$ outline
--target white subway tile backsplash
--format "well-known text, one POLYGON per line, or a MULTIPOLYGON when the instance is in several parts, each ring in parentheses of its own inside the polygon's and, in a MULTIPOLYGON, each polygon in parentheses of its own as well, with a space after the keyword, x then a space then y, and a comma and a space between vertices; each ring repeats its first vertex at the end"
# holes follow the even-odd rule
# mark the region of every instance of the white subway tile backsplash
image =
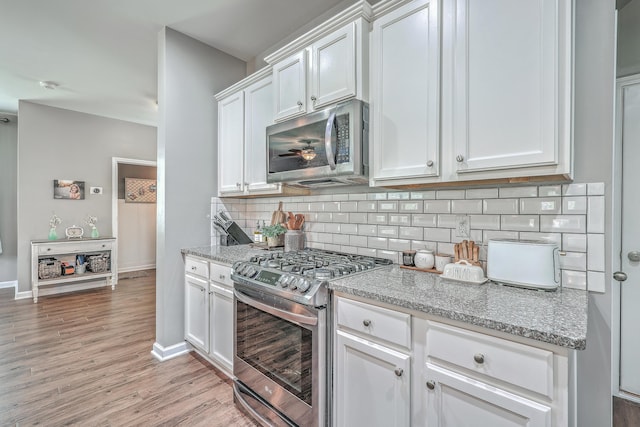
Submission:
POLYGON ((365 193, 350 193, 349 196, 348 200, 353 201, 362 201, 367 200, 367 194, 365 193))
POLYGON ((539 197, 544 197, 561 196, 562 194, 562 186, 560 185, 554 185, 552 186, 543 186, 539 187, 538 194, 539 192, 539 197))
POLYGON ((411 248, 411 241, 406 239, 389 239, 388 242, 388 248, 389 250, 400 251, 407 250, 411 248))
POLYGON ((421 240, 423 237, 423 230, 425 230, 421 227, 399 227, 399 237, 408 239, 417 240, 421 240))
POLYGON ((367 245, 369 248, 386 249, 388 248, 388 239, 383 237, 368 237, 367 245))
POLYGON ((451 213, 474 214, 481 214, 483 209, 482 200, 451 200, 451 213))
POLYGON ((424 192, 412 192, 410 193, 410 197, 411 199, 422 200, 435 199, 436 194, 435 191, 426 191, 424 192))
POLYGON ((588 217, 587 231, 590 233, 605 233, 605 196, 588 196, 588 212, 587 219, 588 217))
POLYGON ((594 196, 605 195, 605 184, 603 183, 590 183, 588 184, 587 185, 587 195, 594 196))
POLYGON ((436 191, 436 199, 464 199, 465 197, 465 190, 440 190, 436 191))
POLYGON ((586 278, 586 272, 573 271, 569 270, 562 270, 562 286, 564 287, 585 290, 587 289, 586 278))
POLYGON ((388 259, 395 263, 399 263, 399 253, 394 251, 382 250, 378 249, 376 252, 376 256, 380 258, 383 258, 388 259))
POLYGON ((500 215, 470 215, 470 228, 480 230, 486 229, 491 230, 500 230, 500 215))
POLYGON ((458 224, 458 220, 456 215, 448 215, 440 214, 442 215, 438 215, 438 227, 443 228, 457 228, 458 224))
POLYGON ((388 215, 384 213, 371 213, 369 214, 368 215, 368 220, 367 220, 369 224, 387 224, 388 222, 388 215))
POLYGON ((518 239, 518 232, 510 231, 501 231, 487 230, 483 232, 483 244, 488 244, 489 239, 518 239))
POLYGON ((579 196, 577 197, 564 197, 562 201, 563 203, 563 214, 587 214, 587 197, 583 196, 579 196))
POLYGON ((451 230, 447 229, 439 228, 424 228, 424 240, 426 241, 447 242, 451 242, 451 230))
POLYGON ((520 199, 520 214, 560 214, 562 211, 562 201, 560 197, 555 198, 538 198, 520 199))
POLYGON ((581 196, 586 195, 587 186, 586 184, 578 183, 575 183, 571 184, 566 184, 562 186, 563 194, 565 196, 581 196))
POLYGON ((377 207, 378 212, 397 212, 398 210, 398 202, 394 201, 379 201, 378 204, 378 209, 377 207))
POLYGON ((435 242, 427 242, 419 240, 412 240, 411 243, 411 249, 416 250, 422 249, 426 249, 436 251, 437 249, 437 243, 435 242))
POLYGON ((483 214, 519 214, 518 205, 518 199, 485 199, 483 202, 483 214))
POLYGON ((357 204, 357 211, 360 212, 375 212, 377 209, 377 202, 373 201, 358 201, 357 204))
POLYGON ((565 254, 559 257, 560 264, 560 268, 562 269, 580 271, 586 271, 586 254, 578 252, 565 252, 565 254))
POLYGON ((392 238, 397 238, 398 236, 398 227, 394 226, 382 226, 382 225, 378 227, 378 235, 383 237, 392 238))
POLYGON ((333 234, 327 233, 317 233, 315 241, 322 243, 332 243, 333 241, 333 234))
POLYGON ((540 220, 540 231, 545 232, 582 233, 586 233, 586 220, 584 215, 560 215, 556 216, 548 215, 541 215, 540 220))
POLYGON ((357 212, 358 208, 358 206, 357 202, 353 201, 342 201, 344 202, 340 202, 340 211, 343 212, 357 212))
POLYGON ((429 227, 437 227, 437 214, 413 214, 412 217, 412 226, 429 227))
POLYGON ((358 255, 368 256, 372 256, 373 257, 377 256, 377 250, 373 248, 359 247, 358 250, 358 255))
POLYGON ((354 235, 350 235, 349 238, 349 243, 351 246, 362 247, 366 247, 367 243, 367 237, 358 235, 358 236, 354 235))
POLYGON ((444 254, 453 256, 454 252, 454 244, 450 243, 439 242, 437 245, 437 253, 440 254, 444 254))
POLYGON ((605 238, 604 234, 587 234, 587 249, 588 265, 587 263, 588 270, 603 272, 605 271, 605 238))
POLYGON ((367 196, 367 200, 387 200, 387 193, 368 193, 367 196))
POLYGON ((587 287, 590 292, 597 292, 602 293, 606 292, 606 285, 605 274, 604 272, 588 271, 587 274, 587 287))
POLYGON ((390 200, 406 200, 410 198, 410 193, 408 192, 391 192, 387 194, 387 199, 390 200))
POLYGON ((561 247, 563 251, 582 252, 587 252, 587 240, 585 234, 574 234, 564 233, 562 240, 562 245, 561 247))
POLYGON ((508 231, 522 231, 537 232, 539 229, 539 216, 535 215, 502 215, 501 220, 501 229, 508 231))
POLYGON ((378 230, 377 232, 378 227, 377 225, 367 224, 363 224, 358 226, 358 233, 359 235, 370 236, 377 236, 378 232, 378 230))
POLYGON ((327 243, 325 243, 323 249, 333 251, 340 251, 342 245, 333 244, 327 243))
POLYGON ((324 210, 324 203, 320 202, 312 202, 314 203, 309 203, 309 211, 316 212, 320 212, 324 210))
POLYGON ((307 223, 305 220, 305 231, 317 233, 320 233, 325 231, 324 226, 325 228, 325 223, 317 222, 313 222, 307 223))
POLYGON ((388 219, 388 223, 391 224, 396 225, 409 226, 411 223, 411 216, 406 214, 389 214, 388 219))
POLYGON ((549 233, 527 232, 520 232, 520 240, 527 240, 540 241, 551 242, 557 244, 558 248, 562 248, 562 234, 556 233, 549 233))
POLYGON ((368 217, 367 213, 351 213, 349 214, 350 222, 352 223, 359 224, 363 224, 368 222, 368 217))
POLYGON ((331 221, 333 222, 348 223, 349 221, 349 215, 348 213, 340 212, 336 212, 331 214, 331 221))
POLYGON ((405 213, 422 213, 423 211, 423 205, 424 204, 419 201, 401 201, 399 204, 399 211, 405 213))
POLYGON ((328 233, 340 233, 341 231, 341 227, 339 223, 328 223, 324 225, 324 231, 328 233))
POLYGON ((344 234, 357 234, 358 230, 358 226, 357 224, 349 223, 342 223, 341 226, 341 232, 344 234))
POLYGON ((345 194, 333 194, 331 200, 334 201, 344 201, 348 200, 348 194, 344 193, 345 194))
POLYGON ((499 198, 523 198, 538 197, 538 187, 534 186, 530 186, 528 187, 507 187, 499 189, 499 198))
POLYGON ((466 199, 479 199, 498 198, 498 188, 489 188, 487 189, 470 189, 466 190, 466 199))
POLYGON ((451 200, 434 200, 432 201, 424 201, 424 213, 451 213, 451 200))
POLYGON ((342 245, 349 245, 350 243, 350 236, 345 234, 333 234, 333 241, 331 241, 335 244, 342 245))

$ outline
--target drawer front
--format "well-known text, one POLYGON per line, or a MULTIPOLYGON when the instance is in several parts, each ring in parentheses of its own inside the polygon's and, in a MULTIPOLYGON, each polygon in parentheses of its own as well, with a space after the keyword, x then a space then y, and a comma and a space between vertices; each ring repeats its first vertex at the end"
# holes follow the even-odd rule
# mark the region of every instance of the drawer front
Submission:
POLYGON ((357 332, 361 335, 395 344, 403 347, 409 349, 411 348, 411 315, 388 309, 341 298, 337 298, 336 303, 337 323, 339 328, 347 328, 357 332))
POLYGON ((225 265, 214 263, 210 263, 210 278, 211 280, 225 285, 229 287, 233 287, 233 282, 230 277, 231 273, 231 267, 225 265))
POLYGON ((60 244, 50 244, 38 245, 38 255, 57 254, 67 254, 82 253, 102 251, 108 251, 112 250, 112 242, 106 241, 108 242, 79 242, 60 244))
POLYGON ((185 257, 185 273, 191 274, 209 280, 209 263, 205 261, 189 257, 185 257))
POLYGON ((426 345, 427 355, 432 363, 458 366, 523 388, 553 399, 553 353, 549 351, 540 349, 498 338, 430 321, 427 330, 426 345))

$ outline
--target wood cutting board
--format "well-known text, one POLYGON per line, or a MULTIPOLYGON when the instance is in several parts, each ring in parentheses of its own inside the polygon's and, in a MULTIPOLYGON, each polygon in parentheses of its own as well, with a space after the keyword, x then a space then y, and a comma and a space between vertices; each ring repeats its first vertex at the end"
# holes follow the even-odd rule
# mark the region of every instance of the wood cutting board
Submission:
POLYGON ((273 225, 285 223, 287 220, 287 215, 283 210, 283 202, 281 201, 280 200, 279 205, 277 210, 273 212, 270 225, 273 225))

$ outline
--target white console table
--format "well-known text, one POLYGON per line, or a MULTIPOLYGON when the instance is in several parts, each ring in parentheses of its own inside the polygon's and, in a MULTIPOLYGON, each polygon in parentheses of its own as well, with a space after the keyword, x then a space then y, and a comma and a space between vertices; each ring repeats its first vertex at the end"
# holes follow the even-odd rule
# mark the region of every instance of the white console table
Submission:
POLYGON ((113 291, 117 282, 117 270, 116 239, 112 237, 101 237, 99 238, 89 238, 61 240, 37 240, 31 241, 31 281, 34 304, 36 303, 39 295, 60 293, 83 289, 87 289, 99 286, 111 286, 113 291), (78 255, 94 255, 108 252, 110 256, 110 267, 104 272, 93 272, 87 271, 81 274, 76 273, 47 279, 39 279, 39 260, 47 258, 61 259, 67 257, 74 257, 78 255))

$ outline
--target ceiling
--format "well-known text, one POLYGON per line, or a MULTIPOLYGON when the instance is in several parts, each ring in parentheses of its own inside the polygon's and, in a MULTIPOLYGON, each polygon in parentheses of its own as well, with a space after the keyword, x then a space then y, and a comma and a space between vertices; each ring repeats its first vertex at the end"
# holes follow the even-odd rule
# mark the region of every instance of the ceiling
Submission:
POLYGON ((157 72, 157 56, 158 34, 165 25, 243 60, 250 61, 319 16, 333 8, 340 9, 356 2, 351 0, 83 0, 0 0, 0 112, 16 113, 20 100, 156 126, 157 72), (58 85, 54 90, 40 87, 40 81, 49 81, 58 85))

